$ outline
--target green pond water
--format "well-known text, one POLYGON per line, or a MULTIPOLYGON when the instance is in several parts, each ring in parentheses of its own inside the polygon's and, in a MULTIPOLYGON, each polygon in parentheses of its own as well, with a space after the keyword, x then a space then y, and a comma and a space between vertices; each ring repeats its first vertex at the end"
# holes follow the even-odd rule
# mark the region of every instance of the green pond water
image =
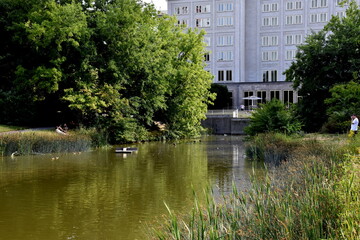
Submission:
POLYGON ((183 141, 175 144, 156 142, 128 146, 137 147, 139 152, 125 155, 114 153, 114 149, 100 150, 75 154, 54 154, 30 156, 19 156, 14 159, 7 157, 0 157, 0 239, 9 240, 25 240, 80 239, 89 240, 94 239, 123 240, 148 239, 148 228, 156 225, 167 212, 164 202, 177 213, 188 213, 193 204, 193 189, 201 195, 203 190, 210 184, 215 190, 215 195, 230 192, 234 181, 239 188, 246 188, 249 184, 249 175, 252 171, 252 163, 245 160, 243 138, 239 136, 209 136, 196 141, 183 141))

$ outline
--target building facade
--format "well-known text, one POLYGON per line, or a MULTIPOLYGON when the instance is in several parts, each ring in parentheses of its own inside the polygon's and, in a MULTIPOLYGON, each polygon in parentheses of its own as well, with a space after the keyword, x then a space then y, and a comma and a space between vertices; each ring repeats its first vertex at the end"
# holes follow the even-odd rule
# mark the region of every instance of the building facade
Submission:
POLYGON ((308 34, 321 30, 334 14, 340 17, 345 16, 346 5, 340 6, 341 0, 168 0, 168 14, 177 16, 178 24, 183 24, 191 28, 205 29, 206 33, 205 39, 209 53, 205 55, 206 69, 214 75, 214 82, 226 85, 233 96, 233 108, 238 108, 241 104, 248 105, 250 103, 242 98, 253 95, 262 98, 259 102, 267 101, 277 97, 285 103, 297 102, 297 93, 292 90, 291 83, 286 82, 283 73, 294 60, 298 45, 303 43, 308 34))

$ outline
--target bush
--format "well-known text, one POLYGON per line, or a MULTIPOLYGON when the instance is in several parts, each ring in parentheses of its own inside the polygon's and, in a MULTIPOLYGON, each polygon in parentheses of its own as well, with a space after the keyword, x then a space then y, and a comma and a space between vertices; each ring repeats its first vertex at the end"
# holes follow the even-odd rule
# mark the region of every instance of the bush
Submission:
POLYGON ((288 110, 284 104, 277 99, 273 99, 273 100, 265 104, 260 105, 259 109, 255 110, 251 117, 251 120, 249 126, 245 128, 245 132, 250 135, 255 135, 260 133, 273 132, 279 132, 287 134, 290 134, 298 132, 301 130, 301 123, 296 119, 292 110, 288 110))

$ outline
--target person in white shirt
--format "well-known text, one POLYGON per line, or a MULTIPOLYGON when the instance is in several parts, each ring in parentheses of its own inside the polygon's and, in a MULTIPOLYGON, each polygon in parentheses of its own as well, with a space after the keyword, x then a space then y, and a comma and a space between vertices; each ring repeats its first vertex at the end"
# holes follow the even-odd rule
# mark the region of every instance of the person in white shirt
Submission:
POLYGON ((356 133, 357 135, 359 121, 358 118, 354 115, 352 115, 351 118, 351 127, 350 131, 353 131, 355 135, 356 133))

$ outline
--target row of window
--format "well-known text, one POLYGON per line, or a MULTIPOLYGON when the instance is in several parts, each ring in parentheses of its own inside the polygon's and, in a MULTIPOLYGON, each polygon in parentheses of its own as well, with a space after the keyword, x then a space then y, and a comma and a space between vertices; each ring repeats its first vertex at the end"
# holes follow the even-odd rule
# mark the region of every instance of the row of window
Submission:
MULTIPOLYGON (((284 93, 283 94, 283 102, 289 106, 289 104, 294 103, 294 92, 290 90, 286 90, 282 91, 278 90, 271 90, 270 93, 270 100, 274 99, 278 99, 281 100, 280 97, 280 92, 284 93)), ((262 99, 260 100, 256 100, 258 101, 254 102, 251 100, 244 100, 244 103, 245 107, 249 106, 253 104, 265 103, 266 101, 267 95, 267 91, 256 91, 256 96, 262 99)), ((252 91, 244 91, 244 97, 247 97, 254 96, 254 92, 252 91)))
MULTIPOLYGON (((287 2, 286 3, 286 10, 302 10, 303 8, 303 2, 301 1, 289 1, 287 2)), ((279 3, 267 3, 262 5, 262 12, 278 12, 279 10, 279 3)), ((232 3, 219 3, 217 6, 217 12, 225 12, 234 11, 234 4, 232 3)), ((310 8, 321 8, 328 7, 328 0, 311 0, 310 8)), ((195 8, 195 13, 210 13, 211 11, 211 5, 207 4, 208 5, 196 5, 195 8)), ((180 6, 174 8, 174 13, 177 15, 181 15, 188 14, 190 13, 189 8, 188 6, 180 6)), ((337 3, 338 7, 343 0, 336 0, 336 5, 337 3)))
MULTIPOLYGON (((232 51, 221 51, 217 53, 217 60, 218 62, 227 61, 233 61, 234 59, 234 55, 232 51)), ((279 59, 278 51, 263 51, 262 54, 262 61, 278 61, 279 59)), ((285 51, 285 59, 286 61, 290 61, 294 60, 296 56, 297 50, 291 49, 285 51)), ((204 61, 208 62, 211 61, 210 55, 209 53, 205 53, 204 56, 204 61)))
MULTIPOLYGON (((277 61, 279 60, 279 56, 278 51, 263 51, 262 54, 262 61, 277 61)), ((285 50, 285 59, 286 61, 290 61, 294 60, 296 56, 297 50, 290 49, 292 50, 285 50)))
MULTIPOLYGON (((263 82, 277 82, 278 80, 278 71, 276 70, 267 70, 263 72, 263 82)), ((232 70, 219 70, 218 73, 218 81, 232 81, 233 79, 233 77, 232 70)))
MULTIPOLYGON (((233 11, 234 9, 234 4, 232 3, 219 3, 217 6, 217 12, 226 12, 233 11)), ((211 5, 207 4, 205 5, 196 5, 195 8, 195 13, 210 13, 211 11, 211 5)), ((176 15, 180 15, 189 14, 190 12, 189 7, 185 6, 179 6, 174 8, 174 12, 176 15)))
MULTIPOLYGON (((233 17, 220 17, 218 18, 217 19, 217 26, 233 26, 234 24, 234 22, 233 17)), ((199 18, 195 19, 195 26, 198 27, 204 27, 202 28, 210 27, 211 25, 211 19, 209 18, 199 18)), ((180 24, 185 23, 180 21, 180 24)), ((179 24, 179 21, 178 22, 179 24)))
MULTIPOLYGON (((328 21, 328 13, 317 13, 313 14, 310 14, 310 15, 309 19, 310 23, 323 23, 328 21)), ((303 22, 303 15, 294 15, 290 16, 286 16, 286 19, 285 24, 287 25, 302 24, 303 22)), ((278 17, 265 17, 262 22, 262 26, 278 26, 279 24, 278 17)), ((217 26, 230 26, 234 25, 233 18, 231 17, 222 17, 217 19, 217 26)), ((210 27, 211 25, 211 20, 210 18, 207 18, 203 19, 196 19, 195 23, 196 27, 210 27)), ((188 20, 186 19, 179 19, 178 21, 178 25, 188 25, 188 20)), ((345 10, 341 12, 337 12, 336 15, 340 18, 342 18, 346 16, 345 10)))
MULTIPOLYGON (((285 35, 285 45, 298 45, 302 43, 302 34, 287 34, 289 35, 285 35)), ((261 38, 261 46, 278 46, 279 44, 279 37, 277 36, 264 36, 262 37, 261 38)))
MULTIPOLYGON (((309 15, 309 19, 310 23, 323 23, 328 21, 328 13, 315 13, 309 15)), ((303 15, 293 15, 289 16, 286 16, 285 23, 285 25, 289 25, 302 24, 303 22, 303 15)), ((264 17, 262 20, 262 26, 278 26, 279 22, 278 17, 272 17, 264 17)), ((338 11, 337 16, 342 17, 344 17, 344 12, 339 12, 338 11)))
MULTIPOLYGON (((285 6, 286 10, 302 10, 303 8, 303 1, 288 1, 285 6)), ((267 4, 262 4, 262 12, 278 12, 279 10, 279 3, 265 3, 267 4)), ((328 0, 311 0, 310 4, 310 8, 321 8, 328 7, 328 0)), ((344 0, 337 0, 336 3, 339 7, 339 4, 344 0)))

